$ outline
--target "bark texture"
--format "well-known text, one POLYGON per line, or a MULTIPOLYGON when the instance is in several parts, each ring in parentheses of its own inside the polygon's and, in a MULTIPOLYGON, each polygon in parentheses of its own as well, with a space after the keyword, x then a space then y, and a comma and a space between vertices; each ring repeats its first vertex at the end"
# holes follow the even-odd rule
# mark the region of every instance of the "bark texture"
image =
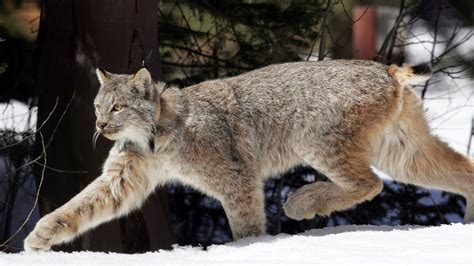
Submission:
MULTIPOLYGON (((73 0, 55 1, 47 0, 43 2, 38 41, 38 51, 40 66, 38 81, 39 109, 38 114, 38 126, 47 121, 37 135, 37 153, 42 153, 41 137, 47 147, 46 154, 48 168, 45 173, 40 196, 40 210, 42 215, 50 212, 71 198, 98 176, 111 144, 103 138, 99 139, 95 151, 92 146, 95 117, 92 103, 99 86, 95 73, 95 68, 100 67, 115 73, 134 73, 144 64, 150 71, 154 79, 161 79, 161 67, 158 46, 157 11, 157 1, 149 0, 96 1, 92 0, 73 0), (50 170, 54 168, 62 171, 50 170)), ((86 234, 72 244, 61 248, 67 250, 78 250, 109 251, 130 253, 169 248, 173 240, 166 194, 162 191, 157 191, 140 210, 124 218, 103 225, 86 234)), ((42 166, 36 167, 37 184, 41 179, 42 166)))

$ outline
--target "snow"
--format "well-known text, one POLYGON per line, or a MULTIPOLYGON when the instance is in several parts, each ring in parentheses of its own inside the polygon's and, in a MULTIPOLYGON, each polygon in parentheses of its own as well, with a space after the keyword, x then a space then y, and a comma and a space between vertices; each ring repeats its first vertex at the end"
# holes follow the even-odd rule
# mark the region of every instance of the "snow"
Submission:
MULTIPOLYGON (((471 131, 471 127, 474 120, 474 80, 469 78, 467 72, 460 69, 451 67, 445 70, 451 73, 451 77, 443 73, 439 73, 431 78, 429 88, 424 100, 423 105, 427 113, 427 117, 433 132, 455 149, 462 153, 466 154, 467 145, 471 131)), ((435 57, 445 52, 447 42, 450 48, 456 48, 446 57, 455 56, 461 56, 466 60, 474 60, 474 44, 473 27, 458 27, 460 21, 452 20, 447 18, 440 30, 436 39, 437 43, 433 46, 435 39, 434 34, 429 28, 423 20, 417 20, 408 31, 408 38, 406 42, 413 44, 405 46, 406 63, 414 65, 431 61, 432 52, 435 57), (452 36, 453 40, 448 42, 452 36)), ((443 67, 451 63, 447 60, 448 62, 442 62, 437 66, 432 70, 443 67)))
POLYGON ((172 251, 162 251, 131 255, 112 253, 78 252, 74 253, 54 252, 48 252, 36 254, 8 254, 0 253, 0 265, 29 265, 33 264, 64 265, 96 265, 107 264, 130 265, 189 265, 193 264, 216 265, 243 264, 270 265, 277 264, 284 265, 307 264, 371 264, 375 265, 388 264, 418 264, 473 265, 473 257, 474 225, 453 224, 434 227, 401 226, 397 227, 379 226, 344 226, 311 230, 298 235, 287 235, 267 236, 248 238, 222 245, 212 245, 205 251, 197 247, 174 246, 172 251))
MULTIPOLYGON (((461 86, 457 89, 453 91, 445 90, 441 91, 437 90, 427 91, 423 105, 425 109, 427 118, 434 134, 439 136, 442 140, 446 142, 453 148, 462 154, 466 154, 470 134, 472 125, 471 125, 474 113, 474 91, 472 87, 472 81, 460 80, 461 83, 466 83, 466 86, 461 86)), ((474 147, 471 145, 471 153, 474 147)))
POLYGON ((0 130, 8 129, 13 130, 19 132, 35 128, 36 124, 37 107, 32 107, 30 111, 29 105, 16 100, 12 100, 7 103, 0 103, 0 130))

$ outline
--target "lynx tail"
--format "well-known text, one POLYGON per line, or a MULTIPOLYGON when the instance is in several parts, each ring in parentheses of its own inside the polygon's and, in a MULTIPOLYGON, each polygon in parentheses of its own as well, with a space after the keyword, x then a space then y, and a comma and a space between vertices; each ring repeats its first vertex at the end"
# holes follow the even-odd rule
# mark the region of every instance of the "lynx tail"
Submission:
POLYGON ((422 64, 414 66, 408 64, 404 64, 401 67, 394 65, 389 66, 388 72, 392 77, 395 80, 402 86, 410 85, 414 85, 418 84, 427 80, 431 77, 432 72, 430 67, 426 64, 422 64))

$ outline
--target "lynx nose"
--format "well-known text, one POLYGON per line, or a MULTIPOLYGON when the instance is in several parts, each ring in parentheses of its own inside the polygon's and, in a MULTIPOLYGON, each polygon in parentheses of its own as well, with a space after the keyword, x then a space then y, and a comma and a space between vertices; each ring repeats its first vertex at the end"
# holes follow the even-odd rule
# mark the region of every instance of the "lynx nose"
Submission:
POLYGON ((96 121, 96 127, 101 130, 102 130, 107 126, 107 122, 103 121, 96 121))

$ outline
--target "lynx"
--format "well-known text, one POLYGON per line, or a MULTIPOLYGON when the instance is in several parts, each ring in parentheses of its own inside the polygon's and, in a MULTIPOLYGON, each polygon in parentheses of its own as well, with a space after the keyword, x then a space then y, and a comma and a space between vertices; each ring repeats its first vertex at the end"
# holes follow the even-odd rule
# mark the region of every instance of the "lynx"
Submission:
POLYGON ((272 65, 235 77, 205 82, 182 89, 167 87, 162 83, 154 83, 147 69, 142 69, 133 75, 117 75, 98 69, 97 75, 101 85, 95 100, 96 128, 99 133, 115 142, 103 167, 103 173, 81 192, 64 205, 41 219, 23 244, 26 251, 44 251, 54 245, 65 242, 100 224, 138 208, 155 188, 176 181, 190 186, 220 201, 226 213, 234 239, 265 234, 265 221, 263 185, 266 178, 280 174, 298 165, 307 165, 326 175, 330 181, 319 181, 301 187, 289 197, 284 206, 285 215, 297 220, 306 219, 344 209, 373 198, 382 190, 383 184, 373 171, 371 165, 387 173, 398 181, 460 194, 467 199, 465 222, 474 221, 474 164, 472 160, 456 152, 430 133, 420 100, 410 85, 428 79, 411 66, 387 66, 369 61, 334 60, 319 62, 300 62, 272 65))

